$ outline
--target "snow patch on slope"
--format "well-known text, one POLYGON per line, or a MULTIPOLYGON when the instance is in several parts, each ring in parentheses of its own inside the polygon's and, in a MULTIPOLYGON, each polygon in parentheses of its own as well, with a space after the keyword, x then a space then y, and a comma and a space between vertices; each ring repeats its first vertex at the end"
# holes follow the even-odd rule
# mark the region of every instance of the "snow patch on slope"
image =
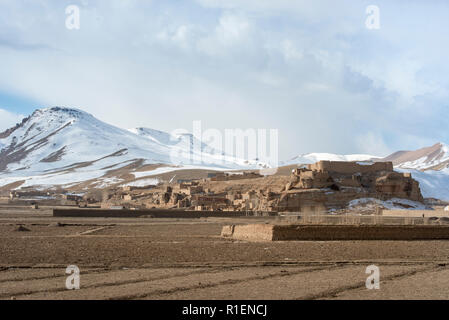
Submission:
POLYGON ((359 207, 361 206, 373 209, 377 207, 381 207, 385 209, 393 210, 406 208, 412 210, 424 210, 428 207, 419 202, 412 201, 407 199, 393 198, 389 200, 385 201, 380 200, 375 198, 361 198, 350 201, 348 207, 351 208, 359 207))
POLYGON ((122 187, 126 186, 135 187, 140 187, 153 186, 157 186, 160 182, 160 180, 158 179, 140 179, 142 180, 137 180, 132 182, 121 185, 122 187))
MULTIPOLYGON (((83 111, 70 108, 55 107, 37 110, 25 121, 11 132, 7 137, 0 139, 1 151, 1 165, 0 185, 6 185, 17 181, 26 180, 23 186, 50 185, 66 185, 104 177, 110 170, 122 168, 139 160, 144 162, 140 165, 153 164, 177 165, 177 171, 192 164, 192 159, 198 159, 202 168, 215 169, 257 169, 265 166, 255 161, 248 161, 230 156, 206 153, 207 146, 201 144, 201 151, 191 150, 192 141, 196 141, 191 134, 187 133, 175 136, 164 132, 145 128, 128 130, 121 129, 103 122, 83 111)), ((99 186, 111 185, 112 181, 102 179, 99 186)))
POLYGON ((433 146, 414 151, 409 151, 400 157, 407 158, 411 159, 408 162, 403 159, 399 160, 401 162, 394 165, 399 168, 409 169, 424 170, 439 166, 440 165, 449 161, 449 146, 443 143, 439 143, 433 146), (416 157, 419 156, 419 158, 416 157))
POLYGON ((171 172, 179 170, 209 170, 213 169, 215 171, 227 171, 230 169, 215 167, 217 168, 212 168, 207 166, 203 166, 185 165, 186 166, 178 167, 161 167, 153 170, 145 171, 140 171, 130 172, 136 177, 134 178, 139 178, 153 176, 171 172))
POLYGON ((358 161, 366 161, 380 159, 380 157, 370 155, 362 154, 340 155, 328 153, 311 153, 297 156, 289 160, 282 163, 282 165, 305 164, 311 164, 315 163, 319 161, 343 161, 347 162, 358 161))

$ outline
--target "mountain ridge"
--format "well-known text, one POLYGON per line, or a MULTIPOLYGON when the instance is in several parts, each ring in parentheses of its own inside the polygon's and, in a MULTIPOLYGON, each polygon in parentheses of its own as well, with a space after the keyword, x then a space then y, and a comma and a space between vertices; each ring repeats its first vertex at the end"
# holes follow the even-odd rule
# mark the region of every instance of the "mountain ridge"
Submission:
POLYGON ((409 169, 426 170, 441 170, 449 167, 449 146, 442 142, 438 142, 432 146, 426 147, 411 151, 398 151, 382 159, 384 161, 392 161, 395 166, 399 168, 409 169))
MULTIPOLYGON (((145 137, 100 121, 92 115, 79 109, 62 107, 50 107, 36 110, 19 124, 3 132, 0 141, 0 170, 1 174, 0 186, 19 180, 26 180, 25 186, 36 184, 64 184, 102 178, 109 170, 127 166, 131 164, 142 166, 153 164, 162 164, 175 168, 193 167, 197 164, 192 163, 192 157, 196 155, 190 146, 193 137, 188 134, 175 136, 157 130, 147 129, 145 137)), ((249 162, 231 157, 214 154, 201 153, 201 161, 197 166, 220 170, 227 169, 253 169, 263 164, 249 162)))
MULTIPOLYGON (((37 110, 14 126, 0 133, 0 187, 21 182, 20 186, 25 187, 31 186, 74 185, 89 181, 91 187, 104 187, 122 182, 129 182, 130 177, 138 179, 178 170, 191 169, 222 170, 242 170, 263 168, 265 164, 254 161, 248 161, 227 156, 203 143, 189 132, 181 133, 177 135, 149 128, 142 127, 125 130, 103 122, 89 113, 76 108, 58 107, 50 107, 37 110), (192 153, 194 143, 200 146, 200 150, 211 152, 199 154, 205 163, 192 165, 192 156, 199 155, 192 153), (147 170, 148 165, 154 169, 147 170)), ((412 173, 422 185, 426 197, 442 197, 449 201, 449 146, 440 142, 432 146, 412 151, 398 151, 384 158, 371 155, 361 154, 342 155, 327 153, 315 153, 303 154, 279 163, 279 167, 313 163, 321 160, 338 161, 392 161, 397 170, 412 173)))

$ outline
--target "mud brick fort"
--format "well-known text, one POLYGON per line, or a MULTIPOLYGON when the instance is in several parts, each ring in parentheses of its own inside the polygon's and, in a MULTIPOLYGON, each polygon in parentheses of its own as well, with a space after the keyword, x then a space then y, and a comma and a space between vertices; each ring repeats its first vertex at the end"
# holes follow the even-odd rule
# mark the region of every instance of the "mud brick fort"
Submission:
POLYGON ((175 208, 188 210, 207 211, 300 212, 322 212, 346 207, 351 200, 363 198, 373 198, 384 200, 399 198, 422 202, 423 198, 418 183, 410 174, 394 172, 392 162, 351 162, 322 161, 293 169, 290 176, 276 177, 264 177, 255 172, 233 173, 211 173, 208 179, 184 180, 174 184, 164 184, 147 189, 127 187, 116 190, 102 200, 102 207, 119 206, 144 209, 158 208, 167 209, 175 208))

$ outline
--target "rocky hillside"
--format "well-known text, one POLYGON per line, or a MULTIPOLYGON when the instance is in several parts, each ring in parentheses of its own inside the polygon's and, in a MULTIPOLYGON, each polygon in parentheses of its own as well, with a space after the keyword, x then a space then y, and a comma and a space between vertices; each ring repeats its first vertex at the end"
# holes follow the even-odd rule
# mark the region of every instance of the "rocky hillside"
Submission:
MULTIPOLYGON (((20 186, 51 185, 68 185, 88 181, 104 186, 117 182, 121 179, 110 173, 121 169, 120 174, 130 174, 149 165, 156 164, 165 165, 165 171, 180 169, 207 168, 220 170, 227 169, 242 169, 257 168, 259 164, 224 156, 220 153, 201 153, 201 161, 192 161, 197 154, 190 144, 197 143, 190 134, 182 134, 175 136, 159 131, 145 128, 126 130, 104 123, 87 113, 77 109, 55 107, 37 110, 30 116, 14 127, 0 134, 0 187, 20 181, 20 186)), ((201 145, 201 150, 205 150, 205 145, 201 145)))
POLYGON ((438 143, 430 147, 423 148, 413 151, 398 151, 383 159, 383 161, 392 161, 394 165, 398 168, 408 169, 427 170, 441 170, 445 169, 449 167, 449 146, 443 143, 438 143))

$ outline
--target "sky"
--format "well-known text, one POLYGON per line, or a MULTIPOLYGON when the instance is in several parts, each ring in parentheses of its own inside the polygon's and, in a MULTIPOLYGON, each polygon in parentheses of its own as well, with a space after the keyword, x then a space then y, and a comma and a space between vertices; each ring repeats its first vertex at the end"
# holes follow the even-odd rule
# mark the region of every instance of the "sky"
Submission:
POLYGON ((413 0, 380 1, 232 0, 0 0, 0 130, 10 127, 37 108, 56 106, 75 107, 86 111, 104 121, 123 128, 146 127, 167 131, 183 128, 192 131, 192 122, 200 120, 204 129, 279 129, 279 159, 287 159, 302 153, 321 152, 344 154, 364 153, 382 156, 398 150, 411 150, 441 142, 449 143, 449 119, 447 115, 449 99, 449 18, 449 2, 442 0, 425 1, 413 0), (80 29, 66 28, 66 7, 74 4, 80 8, 80 29), (372 15, 366 11, 371 4, 379 9, 379 29, 366 28, 366 20, 372 15))

